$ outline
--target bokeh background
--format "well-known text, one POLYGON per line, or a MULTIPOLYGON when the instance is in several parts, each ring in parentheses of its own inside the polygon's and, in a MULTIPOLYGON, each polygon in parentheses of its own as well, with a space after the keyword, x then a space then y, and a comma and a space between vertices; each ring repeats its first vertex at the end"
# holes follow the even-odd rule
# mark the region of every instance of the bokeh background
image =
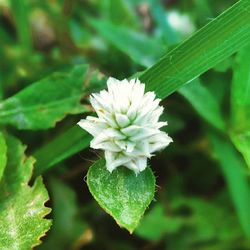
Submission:
MULTIPOLYGON (((51 198, 47 205, 53 209, 49 217, 54 219, 52 228, 43 239, 43 244, 36 249, 106 249, 125 250, 140 249, 195 250, 250 250, 250 244, 237 208, 237 203, 231 194, 232 189, 241 200, 241 184, 234 173, 235 160, 247 177, 248 171, 243 159, 226 136, 213 137, 217 132, 199 113, 189 100, 188 95, 181 91, 173 94, 161 103, 166 107, 162 119, 167 120, 169 125, 166 130, 175 142, 151 159, 150 164, 157 178, 157 190, 154 200, 148 209, 137 230, 131 235, 125 230, 120 228, 111 217, 102 210, 89 192, 85 180, 88 168, 102 153, 87 148, 72 155, 68 154, 44 171, 43 176, 51 198)), ((42 0, 0 0, 0 99, 5 99, 34 82, 56 71, 64 71, 76 64, 87 64, 96 75, 96 80, 90 84, 82 97, 82 102, 88 107, 88 94, 103 88, 105 76, 112 76, 120 79, 127 78, 151 66, 168 51, 176 46, 237 1, 229 0, 147 0, 42 0)), ((28 154, 36 154, 45 167, 52 150, 58 151, 59 145, 70 143, 72 128, 83 115, 69 115, 50 129, 33 131, 17 130, 12 127, 8 129, 26 144, 28 154), (61 138, 66 133, 70 134, 61 138)), ((199 82, 215 97, 222 110, 223 116, 227 121, 230 111, 230 88, 235 60, 233 56, 202 75, 199 82)))

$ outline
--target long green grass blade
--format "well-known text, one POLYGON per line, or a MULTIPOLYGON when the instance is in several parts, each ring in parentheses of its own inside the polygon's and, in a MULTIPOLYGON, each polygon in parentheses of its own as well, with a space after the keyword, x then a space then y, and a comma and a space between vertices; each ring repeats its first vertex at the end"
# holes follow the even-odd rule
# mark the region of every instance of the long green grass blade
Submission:
POLYGON ((201 29, 192 36, 166 55, 157 63, 141 75, 140 79, 147 84, 147 90, 152 90, 156 92, 159 97, 164 98, 175 91, 184 84, 189 82, 234 53, 250 42, 250 0, 241 0, 201 29))

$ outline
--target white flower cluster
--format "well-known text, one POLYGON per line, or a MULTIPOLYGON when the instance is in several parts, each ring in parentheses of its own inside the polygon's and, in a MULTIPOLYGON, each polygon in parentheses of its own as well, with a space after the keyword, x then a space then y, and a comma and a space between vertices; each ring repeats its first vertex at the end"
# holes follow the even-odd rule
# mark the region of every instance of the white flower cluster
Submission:
POLYGON ((141 83, 138 79, 133 79, 129 81, 125 79, 121 81, 110 77, 107 82, 108 90, 103 90, 99 93, 91 94, 90 101, 98 117, 88 116, 78 122, 79 126, 89 132, 94 137, 90 144, 93 149, 101 149, 105 151, 106 167, 111 172, 119 166, 124 166, 132 170, 137 174, 145 169, 147 165, 147 158, 151 157, 155 151, 161 150, 167 146, 172 140, 166 133, 160 130, 160 128, 167 125, 167 122, 158 122, 159 118, 163 111, 163 107, 159 105, 160 99, 155 99, 155 92, 149 92, 145 93, 145 84, 141 83))

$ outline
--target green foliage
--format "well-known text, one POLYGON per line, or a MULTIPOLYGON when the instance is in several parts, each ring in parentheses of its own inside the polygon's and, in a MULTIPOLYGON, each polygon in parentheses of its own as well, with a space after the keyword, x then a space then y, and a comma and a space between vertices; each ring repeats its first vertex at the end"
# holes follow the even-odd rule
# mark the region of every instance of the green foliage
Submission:
POLYGON ((164 46, 159 39, 153 39, 148 36, 137 31, 133 31, 130 29, 113 24, 109 22, 100 21, 91 19, 90 22, 93 27, 109 42, 116 47, 129 56, 132 60, 141 65, 147 67, 151 66, 164 52, 164 46))
POLYGON ((249 74, 250 68, 250 51, 249 53, 250 46, 248 45, 241 50, 237 55, 236 62, 234 69, 234 75, 232 85, 231 95, 232 115, 232 120, 233 124, 240 123, 240 129, 249 128, 249 124, 250 106, 250 72, 249 74))
POLYGON ((16 26, 17 28, 18 37, 20 44, 21 48, 27 51, 32 49, 32 45, 31 34, 29 24, 29 9, 30 7, 27 0, 22 1, 16 0, 10 0, 13 14, 14 14, 16 26))
MULTIPOLYGON (((0 171, 0 249, 29 249, 41 243, 41 238, 50 229, 51 222, 46 216, 53 218, 53 224, 39 249, 79 249, 90 243, 89 247, 95 249, 136 249, 141 248, 179 250, 233 250, 237 249, 246 250, 250 248, 250 185, 249 181, 250 151, 250 90, 250 52, 249 44, 250 34, 250 0, 231 1, 186 1, 121 0, 85 1, 33 1, 1 0, 0 8, 0 171), (161 120, 167 120, 169 125, 165 129, 175 141, 170 147, 149 160, 153 173, 149 167, 137 176, 129 170, 121 167, 111 173, 106 170, 105 162, 97 151, 86 150, 92 137, 75 124, 92 110, 88 101, 89 94, 105 88, 108 75, 120 79, 138 76, 146 85, 147 90, 155 91, 158 97, 165 99, 161 104, 166 108, 161 120), (187 39, 175 27, 170 20, 174 16, 175 25, 182 25, 180 15, 188 17, 197 31, 187 39), (52 214, 48 215, 50 209, 44 205, 49 197, 39 174, 43 174, 51 195, 52 214), (16 137, 28 145, 28 150, 38 161, 24 155, 25 148, 16 137), (122 227, 126 228, 133 236, 119 229, 109 215, 122 227), (156 201, 149 207, 154 196, 156 201), (83 180, 87 175, 87 185, 83 180), (99 204, 106 212, 101 211, 99 204)), ((184 25, 189 25, 185 18, 184 25)))
POLYGON ((10 136, 6 136, 6 142, 8 147, 7 164, 1 183, 0 190, 0 243, 1 249, 7 250, 12 249, 18 249, 22 250, 29 249, 41 243, 40 239, 49 229, 51 224, 50 220, 44 218, 51 210, 43 205, 48 199, 47 191, 42 181, 41 176, 37 178, 32 186, 27 185, 31 178, 34 161, 32 157, 27 158, 24 154, 25 147, 16 139, 10 136))
POLYGON ((238 149, 244 157, 249 167, 250 167, 250 106, 250 50, 250 46, 248 45, 239 52, 237 56, 236 63, 234 70, 234 74, 231 91, 231 121, 232 119, 231 126, 231 131, 232 129, 231 137, 234 143, 238 149))
POLYGON ((147 90, 152 90, 156 92, 159 97, 164 98, 175 91, 186 83, 191 81, 198 76, 228 57, 241 48, 249 43, 250 35, 250 16, 249 14, 250 8, 248 0, 241 0, 197 32, 190 38, 168 53, 157 63, 140 76, 141 81, 147 83, 147 90))
MULTIPOLYGON (((202 73, 226 58, 239 49, 239 47, 246 45, 250 36, 249 30, 249 22, 245 19, 249 18, 248 12, 249 4, 244 0, 239 2, 230 9, 214 20, 182 44, 170 52, 157 63, 140 75, 140 79, 145 82, 148 90, 153 90, 161 97, 165 97, 173 92, 186 83, 191 81, 202 73), (229 21, 231 25, 225 29, 225 24, 229 21)), ((191 100, 196 97, 195 102, 192 102, 195 107, 202 116, 216 127, 221 130, 225 129, 225 124, 221 116, 219 107, 214 99, 207 90, 200 85, 189 91, 187 87, 180 92, 187 98, 191 100), (207 103, 202 105, 202 98, 206 98, 207 103), (211 112, 206 111, 207 106, 210 108, 211 112)), ((144 60, 143 53, 133 53, 129 52, 131 47, 134 49, 139 47, 133 44, 128 46, 129 43, 122 43, 122 34, 126 35, 130 33, 125 30, 120 30, 116 27, 110 24, 99 23, 95 21, 94 26, 106 39, 114 44, 120 49, 129 55, 133 55, 138 62, 142 62, 141 64, 147 66, 144 60)), ((130 35, 128 36, 130 41, 138 41, 130 35)), ((149 43, 146 39, 145 44, 148 45, 149 43)))
POLYGON ((248 180, 246 175, 246 171, 244 168, 244 164, 239 156, 231 144, 224 138, 220 136, 215 134, 211 134, 211 141, 221 166, 225 179, 228 184, 229 190, 231 194, 233 202, 234 202, 240 221, 247 236, 250 238, 250 216, 249 212, 250 206, 250 188, 248 180))
POLYGON ((177 31, 173 29, 169 23, 168 19, 165 17, 168 17, 168 13, 158 1, 150 0, 149 3, 150 8, 151 6, 152 11, 152 15, 155 22, 160 31, 160 35, 168 45, 172 45, 177 43, 179 41, 177 31))
POLYGON ((137 20, 133 9, 127 1, 119 0, 110 0, 108 1, 109 9, 109 13, 110 19, 113 23, 121 25, 135 25, 137 20))
POLYGON ((104 160, 100 160, 92 165, 88 172, 87 179, 87 183, 91 193, 103 209, 112 216, 121 227, 125 227, 131 234, 137 226, 146 208, 148 207, 154 196, 155 188, 155 178, 150 168, 148 168, 140 174, 137 177, 134 172, 124 168, 119 168, 111 173, 106 169, 104 160))
MULTIPOLYGON (((234 242, 237 242, 238 246, 242 245, 242 248, 245 244, 241 237, 241 230, 235 217, 230 214, 230 208, 226 207, 219 203, 216 199, 207 201, 197 197, 185 197, 179 194, 171 201, 171 207, 167 208, 162 205, 155 205, 152 210, 148 212, 143 219, 142 222, 135 233, 142 237, 155 242, 165 238, 167 241, 167 245, 173 249, 193 249, 200 245, 199 249, 204 249, 204 246, 208 246, 208 249, 227 249, 231 249, 230 245, 234 242), (186 234, 186 239, 182 242, 175 241, 180 234, 186 234), (228 241, 231 241, 231 244, 223 243, 228 241)), ((222 195, 218 199, 224 199, 222 195)))
POLYGON ((46 129, 55 126, 55 123, 59 121, 68 114, 80 113, 86 111, 80 103, 81 96, 84 89, 84 77, 87 72, 88 66, 77 66, 68 73, 55 73, 51 76, 35 83, 9 98, 0 103, 0 123, 5 124, 10 124, 20 129, 46 129))
MULTIPOLYGON (((233 146, 228 143, 226 138, 220 134, 212 133, 211 136, 215 153, 218 157, 221 167, 224 176, 228 184, 228 187, 231 193, 233 201, 241 223, 244 230, 249 237, 250 230, 249 226, 250 218, 249 214, 246 212, 250 207, 250 197, 249 199, 250 186, 247 179, 247 175, 244 169, 245 166, 238 155, 233 146), (238 194, 242 194, 239 196, 238 194)), ((194 82, 186 86, 180 90, 180 93, 189 100, 189 101, 200 115, 201 117, 210 122, 211 125, 218 129, 223 133, 225 129, 225 124, 223 124, 223 119, 219 111, 219 106, 215 99, 205 87, 194 81, 194 82)))
POLYGON ((87 224, 79 216, 78 211, 78 207, 74 191, 62 182, 56 179, 51 179, 50 184, 52 194, 53 204, 52 208, 53 224, 46 242, 42 245, 41 245, 40 249, 52 249, 57 250, 66 249, 70 249, 74 248, 77 244, 77 240, 86 232, 87 228, 87 224))
POLYGON ((138 228, 136 229, 135 233, 141 237, 152 241, 157 241, 161 240, 164 236, 164 235, 178 232, 182 226, 183 222, 184 221, 180 218, 172 216, 166 216, 163 206, 158 204, 153 207, 144 217, 138 228))
POLYGON ((0 131, 0 182, 3 175, 4 170, 7 162, 7 148, 6 144, 5 139, 2 133, 0 131))
POLYGON ((91 137, 87 132, 83 131, 80 127, 75 125, 74 127, 65 131, 49 143, 35 152, 34 155, 37 160, 35 171, 35 175, 38 175, 42 173, 46 170, 58 163, 87 147, 90 143, 91 137))
POLYGON ((225 122, 221 114, 220 108, 214 97, 209 91, 209 90, 202 85, 199 81, 200 80, 195 80, 189 84, 182 87, 179 91, 193 106, 198 113, 203 118, 213 126, 217 128, 217 129, 224 130, 226 126, 225 127, 225 122))
POLYGON ((241 152, 244 157, 246 162, 247 162, 249 168, 250 164, 250 132, 247 128, 247 130, 243 132, 235 132, 237 133, 232 132, 231 137, 231 138, 233 142, 236 146, 239 151, 241 152))

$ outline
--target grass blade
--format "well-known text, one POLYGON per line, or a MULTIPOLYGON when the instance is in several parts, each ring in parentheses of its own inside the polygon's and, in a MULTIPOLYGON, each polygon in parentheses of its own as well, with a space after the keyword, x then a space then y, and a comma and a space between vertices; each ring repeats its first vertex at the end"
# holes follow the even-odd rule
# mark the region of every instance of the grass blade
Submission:
POLYGON ((221 136, 211 132, 210 137, 212 144, 217 156, 220 163, 224 178, 227 183, 233 202, 241 224, 246 235, 250 240, 250 215, 249 210, 250 212, 250 188, 249 186, 244 163, 237 152, 234 148, 231 143, 221 136))
POLYGON ((163 98, 174 92, 180 87, 186 83, 189 82, 234 53, 250 42, 250 0, 241 0, 201 29, 192 36, 166 55, 157 63, 142 74, 140 80, 147 83, 147 90, 152 90, 156 92, 159 97, 163 98))
POLYGON ((34 153, 34 156, 37 160, 34 171, 35 176, 38 176, 51 167, 80 151, 85 148, 89 145, 91 139, 91 135, 86 132, 76 125, 60 135, 34 153))

